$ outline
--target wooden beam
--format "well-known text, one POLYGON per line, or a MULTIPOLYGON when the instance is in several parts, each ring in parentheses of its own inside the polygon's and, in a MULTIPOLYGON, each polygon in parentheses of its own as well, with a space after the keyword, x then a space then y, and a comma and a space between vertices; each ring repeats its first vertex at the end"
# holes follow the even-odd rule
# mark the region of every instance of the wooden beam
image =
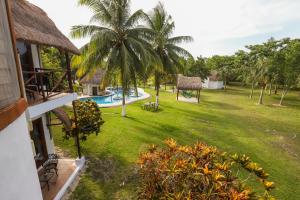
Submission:
POLYGON ((81 151, 80 143, 79 134, 79 129, 77 119, 76 104, 74 100, 72 103, 74 115, 75 131, 76 133, 75 138, 77 149, 77 151, 79 159, 81 159, 82 156, 81 151))
POLYGON ((67 68, 67 75, 69 87, 70 92, 71 92, 75 91, 73 89, 73 85, 71 71, 71 67, 69 54, 67 52, 65 53, 67 68))
POLYGON ((28 106, 28 105, 25 99, 21 98, 16 103, 12 104, 9 106, 5 108, 0 110, 0 130, 1 130, 5 128, 10 124, 16 119, 23 114, 28 106))

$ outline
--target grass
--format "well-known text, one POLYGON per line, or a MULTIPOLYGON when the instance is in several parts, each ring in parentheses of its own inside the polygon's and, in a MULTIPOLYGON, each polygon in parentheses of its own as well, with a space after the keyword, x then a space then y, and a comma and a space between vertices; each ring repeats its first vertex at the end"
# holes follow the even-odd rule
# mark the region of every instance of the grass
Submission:
MULTIPOLYGON (((300 101, 299 92, 289 93, 285 102, 286 107, 277 107, 272 105, 279 102, 280 96, 265 96, 263 107, 256 105, 259 91, 255 91, 255 97, 252 101, 248 98, 249 90, 238 87, 231 87, 226 91, 202 91, 201 105, 177 102, 175 94, 162 91, 160 99, 161 110, 156 113, 141 110, 141 106, 145 101, 137 102, 127 106, 128 117, 124 118, 120 116, 121 108, 112 108, 102 109, 105 122, 99 135, 89 137, 87 141, 82 143, 83 154, 90 160, 89 169, 82 177, 79 185, 73 194, 72 199, 134 199, 136 194, 136 173, 133 166, 141 152, 145 150, 149 144, 155 144, 162 145, 164 139, 173 138, 182 144, 192 144, 199 140, 225 151, 243 153, 247 154, 256 162, 260 163, 265 170, 270 174, 270 180, 275 181, 276 185, 273 195, 279 199, 300 199, 300 101)), ((76 156, 76 149, 73 141, 64 141, 62 136, 60 127, 54 127, 54 136, 56 145, 76 156)), ((154 90, 146 90, 153 95, 154 90)))

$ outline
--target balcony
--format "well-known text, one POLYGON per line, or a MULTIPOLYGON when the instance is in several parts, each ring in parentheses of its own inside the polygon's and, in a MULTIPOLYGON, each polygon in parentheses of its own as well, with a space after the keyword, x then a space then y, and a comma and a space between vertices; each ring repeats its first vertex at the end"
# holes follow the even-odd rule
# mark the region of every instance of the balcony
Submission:
POLYGON ((45 69, 37 68, 33 71, 23 71, 24 84, 27 100, 29 104, 29 112, 30 118, 34 118, 44 113, 69 103, 77 99, 77 94, 73 92, 72 79, 69 70, 45 69))
POLYGON ((36 68, 34 71, 23 71, 24 83, 27 98, 29 105, 34 105, 39 103, 44 102, 60 94, 65 93, 72 93, 73 89, 72 88, 72 80, 69 76, 69 72, 67 70, 47 69, 36 68))

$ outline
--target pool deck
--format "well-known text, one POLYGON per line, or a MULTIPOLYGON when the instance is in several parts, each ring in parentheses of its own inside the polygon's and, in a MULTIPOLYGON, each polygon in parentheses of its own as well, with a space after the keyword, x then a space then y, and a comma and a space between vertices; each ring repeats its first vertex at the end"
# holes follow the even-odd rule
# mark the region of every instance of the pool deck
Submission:
MULTIPOLYGON (((127 100, 126 98, 126 105, 133 103, 137 101, 138 101, 150 98, 151 96, 150 94, 146 93, 143 89, 139 88, 138 89, 139 93, 143 95, 140 97, 139 97, 132 99, 127 100)), ((105 108, 116 107, 122 106, 122 101, 113 103, 105 104, 99 104, 97 105, 101 108, 105 108)), ((82 96, 78 96, 77 100, 84 98, 92 97, 93 96, 83 95, 82 96)))

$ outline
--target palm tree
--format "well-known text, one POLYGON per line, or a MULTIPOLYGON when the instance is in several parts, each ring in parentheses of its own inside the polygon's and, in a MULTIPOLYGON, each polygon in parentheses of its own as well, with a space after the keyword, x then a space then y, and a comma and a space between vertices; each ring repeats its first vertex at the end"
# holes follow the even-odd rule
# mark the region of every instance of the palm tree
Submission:
POLYGON ((151 34, 151 31, 145 27, 139 26, 140 19, 144 16, 144 12, 141 9, 130 15, 130 0, 79 0, 79 5, 86 6, 92 10, 93 14, 89 25, 80 25, 72 27, 71 36, 74 38, 78 38, 91 37, 90 41, 82 50, 82 55, 80 59, 76 59, 81 61, 80 65, 84 70, 89 71, 100 66, 104 66, 108 72, 116 71, 120 71, 123 91, 122 112, 122 116, 126 116, 125 101, 125 97, 129 90, 132 83, 136 88, 136 79, 137 73, 142 73, 144 68, 155 55, 150 44, 145 40, 145 36, 151 34))
POLYGON ((180 60, 180 58, 185 57, 192 57, 192 55, 186 50, 176 45, 186 42, 189 42, 193 40, 191 36, 185 36, 171 37, 173 33, 175 28, 175 24, 170 15, 168 15, 163 6, 160 2, 153 10, 153 12, 145 16, 147 28, 148 26, 154 33, 150 35, 153 47, 155 51, 159 57, 161 62, 156 64, 154 71, 156 95, 156 105, 158 106, 159 93, 162 77, 166 74, 176 74, 179 68, 182 67, 180 60))

